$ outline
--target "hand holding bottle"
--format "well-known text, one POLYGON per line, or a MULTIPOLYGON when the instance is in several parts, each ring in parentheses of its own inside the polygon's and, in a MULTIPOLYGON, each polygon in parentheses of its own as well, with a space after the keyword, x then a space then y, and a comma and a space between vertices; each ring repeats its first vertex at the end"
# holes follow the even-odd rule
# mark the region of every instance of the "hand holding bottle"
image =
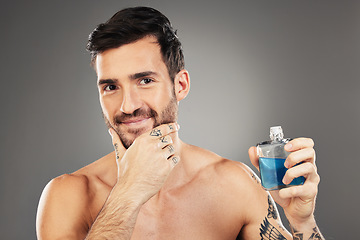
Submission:
MULTIPOLYGON (((290 153, 283 164, 287 169, 282 181, 286 185, 290 184, 295 179, 302 176, 305 178, 305 183, 301 185, 288 187, 273 191, 270 192, 275 201, 282 207, 291 225, 302 226, 305 224, 315 224, 315 220, 313 214, 314 212, 316 196, 318 191, 318 185, 320 180, 315 163, 315 153, 313 140, 309 138, 297 138, 286 143, 284 150, 290 153)), ((249 150, 249 156, 253 165, 259 170, 259 159, 256 147, 251 147, 249 150)))

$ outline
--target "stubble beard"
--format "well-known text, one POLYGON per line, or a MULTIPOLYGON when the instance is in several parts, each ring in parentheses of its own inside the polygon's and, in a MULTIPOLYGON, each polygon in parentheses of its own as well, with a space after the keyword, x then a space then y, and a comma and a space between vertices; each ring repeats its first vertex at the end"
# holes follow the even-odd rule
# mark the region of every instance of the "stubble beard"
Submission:
POLYGON ((108 128, 113 128, 119 136, 120 139, 124 147, 127 149, 131 146, 135 139, 145 131, 141 128, 135 129, 128 129, 127 132, 120 130, 122 122, 125 120, 135 117, 152 118, 154 121, 153 128, 163 124, 172 123, 177 121, 178 105, 175 96, 173 96, 163 111, 159 114, 154 110, 150 108, 146 109, 141 108, 136 110, 131 114, 122 113, 114 116, 113 122, 110 122, 108 118, 102 113, 103 117, 108 128), (130 137, 134 135, 136 137, 130 137))

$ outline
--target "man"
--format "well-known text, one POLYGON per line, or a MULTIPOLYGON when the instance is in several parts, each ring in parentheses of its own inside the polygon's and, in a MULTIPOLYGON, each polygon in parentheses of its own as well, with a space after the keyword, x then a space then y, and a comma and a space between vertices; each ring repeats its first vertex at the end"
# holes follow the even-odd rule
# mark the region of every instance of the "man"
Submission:
MULTIPOLYGON (((167 18, 159 12, 151 8, 139 7, 125 9, 117 13, 107 22, 98 26, 89 37, 88 48, 92 56, 92 62, 98 77, 97 81, 102 111, 116 151, 75 172, 55 178, 46 186, 40 200, 37 218, 37 233, 39 239, 220 239, 323 239, 318 229, 313 215, 319 177, 316 171, 313 140, 304 138, 292 140, 285 149, 291 152, 285 163, 289 169, 283 179, 284 183, 290 183, 293 178, 300 176, 307 177, 304 185, 271 192, 272 197, 262 188, 256 175, 244 164, 225 159, 209 151, 182 142, 178 137, 179 126, 176 122, 178 103, 188 95, 190 85, 189 74, 185 69, 181 45, 167 18), (292 228, 292 235, 283 228, 273 198, 283 208, 292 228)), ((258 169, 258 162, 254 146, 248 150, 251 161, 258 169)))

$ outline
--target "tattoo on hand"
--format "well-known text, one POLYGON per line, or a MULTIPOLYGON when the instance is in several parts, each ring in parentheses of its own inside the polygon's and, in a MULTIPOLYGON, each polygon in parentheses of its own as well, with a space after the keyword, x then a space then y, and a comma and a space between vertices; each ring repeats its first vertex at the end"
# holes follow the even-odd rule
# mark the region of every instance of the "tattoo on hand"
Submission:
POLYGON ((118 144, 116 143, 115 142, 114 147, 115 147, 116 159, 119 159, 119 157, 118 144))
POLYGON ((160 141, 163 143, 167 143, 166 137, 164 136, 160 138, 160 141))
POLYGON ((270 196, 269 194, 268 196, 268 204, 269 204, 267 217, 270 218, 278 219, 276 218, 278 218, 278 214, 274 205, 270 196))
POLYGON ((154 129, 150 132, 150 136, 162 136, 161 131, 158 129, 154 129))
POLYGON ((175 151, 174 147, 172 145, 168 145, 169 152, 172 153, 175 151))
POLYGON ((175 165, 178 163, 178 158, 177 157, 173 157, 172 160, 175 165))
POLYGON ((173 127, 170 123, 168 126, 170 130, 173 130, 173 127))
POLYGON ((260 230, 260 232, 261 240, 286 240, 286 238, 271 224, 270 223, 266 217, 261 225, 260 230))

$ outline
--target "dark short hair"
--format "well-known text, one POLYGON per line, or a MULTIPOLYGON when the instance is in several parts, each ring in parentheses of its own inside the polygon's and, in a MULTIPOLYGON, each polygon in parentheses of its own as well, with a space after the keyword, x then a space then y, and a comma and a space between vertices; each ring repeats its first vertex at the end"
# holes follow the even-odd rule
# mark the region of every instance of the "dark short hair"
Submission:
POLYGON ((152 36, 156 37, 161 50, 163 60, 167 67, 171 79, 173 80, 175 76, 180 70, 184 69, 184 58, 182 48, 176 32, 172 27, 168 18, 159 11, 149 7, 134 7, 132 8, 126 8, 118 12, 106 22, 98 25, 89 36, 87 47, 87 49, 91 54, 91 63, 94 64, 97 55, 107 50, 119 47, 123 45, 131 43, 141 39, 147 36, 152 36))

